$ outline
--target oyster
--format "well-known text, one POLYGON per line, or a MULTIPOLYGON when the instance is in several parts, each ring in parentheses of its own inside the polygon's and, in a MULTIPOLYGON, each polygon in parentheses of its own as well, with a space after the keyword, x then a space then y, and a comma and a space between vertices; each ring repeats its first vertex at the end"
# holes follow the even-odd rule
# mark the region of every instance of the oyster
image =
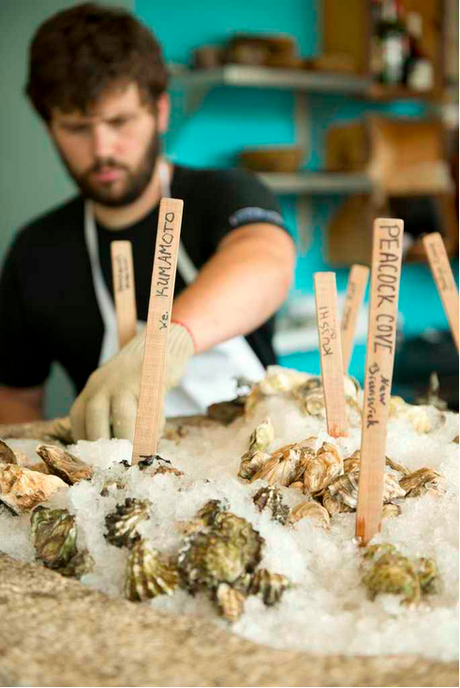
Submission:
POLYGON ((260 451, 253 452, 249 451, 242 456, 238 473, 238 477, 248 480, 252 478, 253 475, 261 469, 263 465, 271 458, 270 454, 260 451))
MULTIPOLYGON (((361 452, 358 448, 351 456, 344 460, 344 472, 348 472, 348 471, 360 466, 360 456, 361 452)), ((408 475, 410 473, 409 469, 402 464, 398 463, 389 457, 387 455, 385 458, 385 465, 391 469, 404 475, 408 475)))
POLYGON ((15 453, 4 441, 0 440, 0 466, 4 464, 19 464, 15 453))
POLYGON ((37 558, 43 562, 45 566, 57 571, 63 575, 79 577, 92 569, 93 561, 88 552, 78 552, 76 544, 77 531, 74 517, 66 509, 51 509, 40 506, 33 512, 31 520, 32 538, 37 558))
MULTIPOLYGON (((359 467, 355 467, 334 480, 327 488, 331 495, 336 497, 352 508, 356 509, 358 497, 359 471, 359 467)), ((402 486, 389 473, 384 473, 383 500, 384 504, 400 497, 404 497, 406 493, 402 486)))
POLYGON ((178 565, 185 586, 192 594, 201 589, 216 590, 220 583, 234 584, 240 578, 253 571, 261 560, 264 540, 252 526, 249 522, 227 511, 221 511, 216 517, 208 533, 199 529, 187 538, 184 546, 179 554, 178 565))
POLYGON ((400 487, 406 492, 406 497, 418 497, 427 493, 432 493, 440 496, 446 492, 445 485, 445 477, 433 469, 425 467, 403 477, 399 482, 400 487))
POLYGON ((53 445, 40 445, 36 450, 37 454, 41 457, 47 466, 50 473, 57 476, 70 485, 72 485, 82 480, 90 480, 93 475, 93 468, 83 461, 69 452, 53 445))
POLYGON ((439 570, 436 561, 432 558, 421 558, 417 560, 416 567, 418 577, 420 582, 421 590, 423 594, 435 594, 439 592, 441 588, 441 582, 439 570))
POLYGON ((418 604, 421 596, 421 588, 419 579, 416 569, 407 558, 396 552, 388 551, 375 559, 373 564, 363 576, 362 580, 368 591, 372 600, 380 593, 389 593, 403 595, 402 603, 406 605, 418 604))
POLYGON ((263 451, 267 450, 274 439, 274 429, 270 418, 268 416, 264 421, 257 426, 251 435, 249 441, 249 452, 263 451))
POLYGON ((151 503, 147 500, 139 500, 130 498, 126 498, 124 504, 117 506, 115 511, 108 514, 105 519, 106 531, 105 537, 109 543, 118 547, 125 547, 130 548, 140 539, 140 535, 137 530, 139 523, 150 518, 150 509, 151 503))
POLYGON ((237 621, 244 611, 244 606, 246 597, 241 591, 233 587, 227 583, 220 583, 217 588, 215 595, 215 599, 218 607, 223 617, 233 623, 237 621))
POLYGON ((0 501, 18 515, 26 513, 33 509, 39 504, 45 502, 57 491, 67 487, 59 477, 39 473, 19 466, 12 463, 2 464, 0 466, 0 501))
POLYGON ((272 519, 279 522, 280 524, 285 525, 289 519, 290 510, 288 506, 283 504, 281 491, 275 487, 269 486, 271 487, 261 487, 253 496, 253 501, 260 512, 266 508, 270 509, 272 515, 272 519))
POLYGON ((355 510, 342 501, 340 495, 333 495, 326 489, 322 497, 322 502, 324 506, 328 512, 330 516, 332 516, 338 513, 348 512, 352 512, 355 510))
POLYGON ((170 460, 165 459, 158 454, 144 457, 137 465, 139 470, 143 471, 152 467, 152 471, 149 471, 149 474, 153 475, 171 473, 179 477, 183 477, 183 472, 173 466, 170 460))
POLYGON ((432 372, 429 379, 429 385, 428 389, 425 394, 417 399, 417 404, 433 406, 440 411, 444 411, 448 409, 448 403, 439 396, 439 391, 440 387, 439 378, 436 372, 432 372))
POLYGON ((418 433, 428 433, 431 429, 431 423, 428 415, 425 409, 406 403, 401 397, 395 396, 390 397, 389 418, 407 418, 418 433))
POLYGON ((302 502, 293 508, 290 515, 289 521, 292 525, 304 518, 310 518, 316 520, 318 524, 325 528, 330 528, 330 515, 326 508, 316 501, 313 500, 302 502))
POLYGON ((288 486, 292 482, 296 480, 298 467, 301 455, 301 451, 297 444, 289 444, 272 453, 271 456, 251 478, 249 482, 253 482, 259 479, 263 479, 268 481, 270 485, 277 484, 284 486, 288 486))
POLYGON ((398 505, 390 502, 383 505, 382 514, 382 519, 389 518, 393 518, 399 516, 401 513, 401 507, 398 505))
POLYGON ((325 489, 332 481, 342 473, 343 467, 342 457, 336 447, 332 444, 324 442, 322 446, 318 451, 315 456, 307 460, 303 478, 305 491, 313 495, 318 493, 325 489))
POLYGON ((285 590, 292 588, 292 584, 288 578, 281 574, 272 573, 265 569, 259 569, 252 577, 248 589, 248 594, 261 596, 264 602, 267 606, 271 606, 279 602, 285 590))
POLYGON ((152 544, 145 540, 141 539, 133 544, 127 563, 127 570, 125 582, 125 593, 127 598, 132 601, 142 601, 162 595, 172 595, 179 586, 180 578, 176 563, 155 549, 152 544))
POLYGON ((212 404, 207 409, 207 415, 214 420, 219 422, 224 425, 229 425, 236 419, 244 415, 247 396, 241 395, 232 400, 212 404))

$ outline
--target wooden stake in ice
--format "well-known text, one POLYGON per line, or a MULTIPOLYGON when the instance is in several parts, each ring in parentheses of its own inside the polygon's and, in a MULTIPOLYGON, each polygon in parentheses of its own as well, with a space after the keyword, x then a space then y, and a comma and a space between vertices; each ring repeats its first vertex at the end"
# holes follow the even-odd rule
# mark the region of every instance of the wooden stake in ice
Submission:
POLYGON ((137 320, 132 250, 132 246, 130 241, 113 241, 111 244, 111 256, 113 285, 118 327, 118 340, 120 349, 132 339, 136 334, 137 320))
POLYGON ((396 335, 404 224, 400 219, 377 219, 374 224, 369 323, 367 345, 360 469, 356 527, 356 535, 360 540, 360 545, 365 546, 374 535, 380 531, 383 502, 383 486, 386 444, 386 434, 392 382, 396 335))
POLYGON ((318 272, 314 276, 317 324, 318 328, 320 349, 321 369, 326 411, 328 434, 334 437, 346 436, 348 432, 344 387, 344 380, 340 330, 339 323, 335 272, 318 272))
POLYGON ((169 329, 174 290, 183 208, 183 200, 163 198, 160 204, 158 226, 147 323, 138 410, 136 419, 132 463, 136 464, 142 458, 155 455, 158 442, 163 401, 163 393, 169 329))
POLYGON ((363 301, 369 274, 369 267, 356 264, 352 266, 349 276, 343 314, 341 322, 341 334, 343 361, 343 369, 345 373, 348 371, 349 365, 353 350, 354 340, 356 327, 359 311, 363 301))
POLYGON ((431 270, 444 308, 457 349, 459 349, 459 296, 457 287, 442 237, 439 233, 433 233, 426 235, 423 239, 423 243, 430 265, 431 270))

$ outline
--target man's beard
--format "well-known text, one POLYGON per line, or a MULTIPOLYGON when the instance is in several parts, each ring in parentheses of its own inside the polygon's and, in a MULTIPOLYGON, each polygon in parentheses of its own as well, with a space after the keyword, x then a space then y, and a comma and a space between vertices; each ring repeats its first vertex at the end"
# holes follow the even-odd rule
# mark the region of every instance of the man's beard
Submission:
POLYGON ((136 201, 144 192, 151 180, 161 148, 161 143, 159 133, 155 131, 144 156, 137 168, 133 171, 126 166, 119 163, 112 158, 99 158, 91 168, 81 175, 76 174, 59 150, 61 158, 68 172, 79 188, 83 196, 99 204, 109 207, 123 207, 136 201), (114 195, 109 184, 107 190, 100 186, 96 187, 90 179, 91 175, 107 168, 127 170, 126 180, 123 191, 118 195, 114 195))

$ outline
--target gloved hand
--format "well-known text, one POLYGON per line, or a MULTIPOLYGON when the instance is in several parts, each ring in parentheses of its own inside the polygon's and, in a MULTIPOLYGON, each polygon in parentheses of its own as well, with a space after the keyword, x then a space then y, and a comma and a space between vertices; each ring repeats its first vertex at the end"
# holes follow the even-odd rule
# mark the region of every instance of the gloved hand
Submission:
MULTIPOLYGON (((81 439, 94 440, 111 437, 111 426, 114 437, 133 440, 138 403, 145 336, 145 328, 117 354, 91 374, 84 388, 73 404, 70 413, 73 437, 77 440, 81 439)), ((170 326, 165 376, 164 395, 180 381, 188 361, 195 351, 194 341, 187 328, 180 324, 172 322, 170 326)))

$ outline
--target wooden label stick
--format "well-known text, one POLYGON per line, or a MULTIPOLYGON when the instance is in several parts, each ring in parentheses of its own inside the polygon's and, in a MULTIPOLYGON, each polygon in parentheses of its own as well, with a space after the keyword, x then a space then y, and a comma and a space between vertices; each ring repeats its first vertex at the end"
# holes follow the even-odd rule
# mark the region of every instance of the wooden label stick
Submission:
POLYGON ((165 370, 169 329, 174 290, 183 208, 183 200, 163 198, 160 204, 158 226, 153 268, 141 379, 138 410, 136 418, 132 463, 136 464, 141 458, 155 455, 158 443, 163 401, 165 370))
POLYGON ((132 251, 132 246, 130 241, 113 241, 111 244, 111 255, 113 286, 118 327, 118 340, 120 349, 132 339, 136 335, 137 319, 132 251))
POLYGON ((443 306, 457 349, 459 351, 459 296, 457 287, 445 247, 443 240, 440 234, 436 232, 428 234, 423 238, 423 242, 430 266, 443 306))
POLYGON ((369 272, 369 267, 356 264, 352 266, 349 276, 343 314, 341 322, 341 334, 343 361, 343 369, 345 373, 348 371, 350 360, 352 355, 357 321, 360 308, 362 304, 368 280, 369 272))
POLYGON ((374 224, 369 322, 367 345, 360 469, 356 525, 356 535, 360 540, 361 546, 365 546, 374 535, 380 531, 383 502, 383 487, 386 445, 386 434, 392 382, 396 337, 404 223, 398 219, 376 219, 374 224))
POLYGON ((328 434, 334 437, 347 436, 348 428, 345 399, 343 365, 339 321, 335 272, 317 272, 314 277, 317 325, 319 335, 321 370, 325 402, 328 434))

